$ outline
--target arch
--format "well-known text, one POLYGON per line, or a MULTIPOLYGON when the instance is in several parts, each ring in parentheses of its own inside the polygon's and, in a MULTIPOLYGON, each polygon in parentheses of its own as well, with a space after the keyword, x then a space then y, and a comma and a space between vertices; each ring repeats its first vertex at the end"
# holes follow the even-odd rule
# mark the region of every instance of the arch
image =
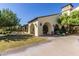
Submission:
POLYGON ((43 31, 42 29, 43 33, 43 35, 46 34, 44 35, 51 34, 51 29, 52 31, 51 24, 49 22, 45 22, 43 26, 43 31))
POLYGON ((31 24, 30 27, 30 34, 35 34, 35 28, 34 24, 31 24))

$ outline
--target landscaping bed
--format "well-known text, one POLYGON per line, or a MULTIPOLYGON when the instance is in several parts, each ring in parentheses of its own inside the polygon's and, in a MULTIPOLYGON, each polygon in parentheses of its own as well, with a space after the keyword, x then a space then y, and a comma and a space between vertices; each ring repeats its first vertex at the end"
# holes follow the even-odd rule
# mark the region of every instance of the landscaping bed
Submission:
POLYGON ((6 40, 2 40, 0 41, 0 52, 3 52, 6 51, 7 49, 11 49, 11 48, 17 48, 17 47, 20 47, 25 45, 28 46, 32 44, 35 44, 36 43, 44 42, 49 40, 43 39, 43 38, 39 38, 39 37, 29 37, 30 38, 20 39, 20 40, 17 40, 17 39, 16 40, 11 40, 9 39, 8 41, 6 37, 6 40), (7 40, 7 41, 6 41, 7 40))

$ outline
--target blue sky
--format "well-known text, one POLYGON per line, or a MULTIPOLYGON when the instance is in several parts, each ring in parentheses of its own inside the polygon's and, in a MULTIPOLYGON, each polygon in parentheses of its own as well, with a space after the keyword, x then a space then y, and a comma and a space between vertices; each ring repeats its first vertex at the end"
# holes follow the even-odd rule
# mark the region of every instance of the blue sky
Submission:
MULTIPOLYGON (((21 22, 22 26, 23 24, 27 24, 27 22, 35 18, 35 17, 48 15, 52 14, 59 13, 61 12, 61 8, 67 4, 68 3, 0 3, 0 9, 7 8, 8 8, 14 12, 15 13, 16 13, 19 18, 21 18, 20 24, 21 22)), ((79 3, 75 3, 71 4, 75 6, 73 7, 75 7, 79 6, 79 3)))

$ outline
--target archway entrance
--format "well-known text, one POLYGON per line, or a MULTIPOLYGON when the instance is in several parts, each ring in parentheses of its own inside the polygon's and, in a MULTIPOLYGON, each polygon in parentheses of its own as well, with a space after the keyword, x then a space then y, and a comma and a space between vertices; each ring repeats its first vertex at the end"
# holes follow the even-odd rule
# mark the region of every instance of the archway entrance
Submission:
POLYGON ((50 23, 46 22, 43 26, 43 35, 46 35, 51 34, 51 27, 50 23))
POLYGON ((30 34, 34 34, 33 35, 35 34, 35 29, 34 24, 31 24, 30 29, 30 34))
POLYGON ((48 27, 49 26, 45 25, 43 27, 43 34, 47 34, 48 32, 48 27))

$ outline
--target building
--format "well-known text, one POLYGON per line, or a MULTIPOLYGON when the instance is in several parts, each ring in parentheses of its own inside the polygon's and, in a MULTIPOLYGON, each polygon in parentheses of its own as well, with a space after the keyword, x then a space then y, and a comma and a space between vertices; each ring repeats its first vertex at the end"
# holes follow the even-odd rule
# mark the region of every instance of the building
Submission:
POLYGON ((73 10, 73 5, 71 4, 67 4, 66 6, 62 7, 61 12, 60 14, 55 14, 44 16, 37 17, 34 19, 28 22, 28 32, 29 34, 33 34, 34 36, 38 36, 46 34, 48 35, 52 34, 52 33, 54 30, 54 25, 58 24, 58 22, 57 22, 60 16, 60 15, 64 15, 65 14, 70 15, 70 13, 76 10, 79 10, 79 7, 78 7, 74 9, 73 10))

